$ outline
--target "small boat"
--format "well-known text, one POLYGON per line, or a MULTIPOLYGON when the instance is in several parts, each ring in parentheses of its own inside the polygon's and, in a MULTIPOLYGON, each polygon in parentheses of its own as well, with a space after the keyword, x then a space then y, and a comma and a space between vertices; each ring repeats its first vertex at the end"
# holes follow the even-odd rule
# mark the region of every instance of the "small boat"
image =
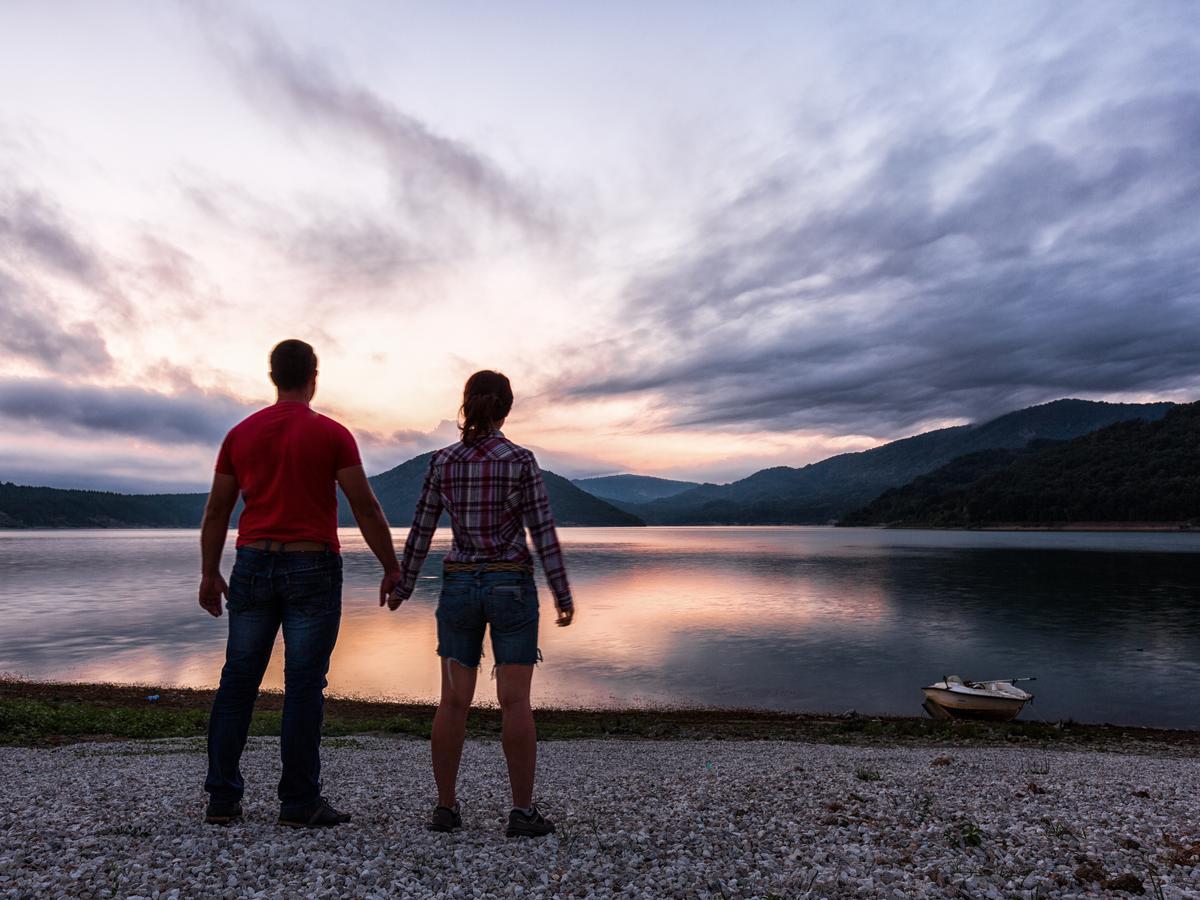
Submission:
POLYGON ((1036 680, 1032 678, 1018 678, 981 681, 967 681, 956 675, 944 676, 943 681, 937 682, 922 689, 926 699, 923 705, 928 714, 935 719, 963 718, 996 721, 1009 721, 1016 717, 1026 703, 1033 700, 1033 694, 1014 686, 1014 682, 1036 680))

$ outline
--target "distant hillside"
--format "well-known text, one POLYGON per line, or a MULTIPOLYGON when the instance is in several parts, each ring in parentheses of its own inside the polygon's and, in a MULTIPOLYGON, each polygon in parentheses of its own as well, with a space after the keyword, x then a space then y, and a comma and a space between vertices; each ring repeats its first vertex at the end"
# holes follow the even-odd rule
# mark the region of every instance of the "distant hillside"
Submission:
MULTIPOLYGON (((202 493, 133 495, 107 492, 19 486, 0 482, 0 528, 195 528, 199 526, 207 495, 202 493)), ((644 524, 640 519, 582 491, 560 476, 543 471, 543 477, 558 524, 588 526, 635 526, 644 524)), ((390 522, 397 527, 409 527, 431 454, 425 454, 370 479, 390 522)), ((339 491, 339 522, 344 525, 354 525, 353 518, 339 491)))
POLYGON ((1104 523, 1200 523, 1200 402, 1174 408, 1158 421, 1129 421, 1113 425, 1068 442, 1016 451, 995 451, 962 457, 906 486, 887 491, 869 505, 845 518, 842 524, 882 524, 946 527, 964 527, 1000 524, 1050 525, 1087 522, 1104 523))
MULTIPOLYGON (((638 517, 618 509, 610 504, 580 489, 567 480, 553 473, 543 470, 542 474, 557 524, 565 526, 639 526, 644 524, 638 517)), ((390 522, 395 525, 405 527, 411 524, 412 518, 432 453, 426 453, 381 474, 373 476, 370 480, 390 522)), ((343 524, 354 524, 346 503, 341 499, 340 517, 343 524)))
POLYGON ((928 517, 930 504, 961 495, 964 490, 984 477, 1012 466, 1017 461, 1058 444, 1054 442, 1036 441, 1024 448, 983 450, 961 456, 932 472, 918 477, 904 486, 888 489, 868 505, 843 517, 837 524, 844 526, 861 526, 908 523, 913 524, 928 517))
POLYGON ((1173 404, 1116 404, 1073 400, 1061 400, 1009 413, 987 422, 936 430, 857 453, 842 454, 802 468, 778 467, 761 471, 730 485, 704 485, 667 498, 625 507, 651 524, 821 524, 834 521, 867 504, 887 489, 900 486, 965 454, 984 450, 1021 448, 1037 439, 1068 440, 1112 424, 1133 419, 1155 420, 1162 417, 1173 404))
POLYGON ((574 485, 596 497, 621 503, 642 503, 673 496, 690 489, 700 487, 698 483, 627 474, 572 480, 574 485))
POLYGON ((20 486, 9 483, 0 483, 0 528, 54 528, 58 527, 91 528, 198 527, 206 499, 205 494, 164 494, 130 495, 108 492, 20 486))

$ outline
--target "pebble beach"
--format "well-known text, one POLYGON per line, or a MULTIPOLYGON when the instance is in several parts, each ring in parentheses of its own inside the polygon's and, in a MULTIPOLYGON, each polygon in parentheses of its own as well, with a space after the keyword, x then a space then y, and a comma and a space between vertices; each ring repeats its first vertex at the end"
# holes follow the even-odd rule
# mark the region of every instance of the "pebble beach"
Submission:
POLYGON ((352 824, 328 831, 295 831, 275 825, 278 743, 272 738, 252 739, 243 764, 248 786, 244 823, 224 828, 202 824, 204 747, 201 739, 77 744, 55 748, 0 748, 0 897, 882 897, 1200 897, 1200 759, 1187 755, 1161 756, 996 747, 895 749, 772 741, 555 741, 540 747, 538 797, 543 812, 558 823, 558 834, 542 840, 505 839, 502 827, 508 808, 503 756, 498 742, 468 742, 460 781, 465 827, 451 836, 424 830, 431 800, 427 744, 420 740, 356 737, 327 740, 323 756, 326 795, 355 816, 352 824))

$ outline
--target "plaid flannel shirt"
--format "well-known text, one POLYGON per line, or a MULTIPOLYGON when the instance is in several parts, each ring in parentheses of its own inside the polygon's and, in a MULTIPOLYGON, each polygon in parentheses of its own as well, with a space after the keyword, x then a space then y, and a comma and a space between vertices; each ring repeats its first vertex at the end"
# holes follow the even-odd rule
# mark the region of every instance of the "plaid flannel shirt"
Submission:
POLYGON ((526 546, 524 528, 528 528, 554 596, 557 610, 572 610, 573 602, 547 494, 536 459, 531 452, 509 441, 500 431, 494 431, 470 446, 460 442, 433 453, 405 547, 397 596, 406 600, 412 593, 443 509, 449 513, 454 541, 444 561, 454 563, 512 562, 532 567, 532 558, 526 546))

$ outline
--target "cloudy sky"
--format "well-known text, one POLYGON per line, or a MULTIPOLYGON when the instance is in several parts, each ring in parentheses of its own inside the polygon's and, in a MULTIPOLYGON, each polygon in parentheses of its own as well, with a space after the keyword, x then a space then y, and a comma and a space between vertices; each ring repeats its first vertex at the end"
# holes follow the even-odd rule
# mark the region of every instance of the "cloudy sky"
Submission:
POLYGON ((1198 399, 1200 381, 1200 6, 1192 2, 623 4, 90 2, 6 0, 0 21, 0 479, 33 484, 151 489, 202 488, 223 431, 272 396, 265 372, 268 348, 286 336, 311 340, 321 357, 320 406, 357 432, 371 472, 450 441, 463 378, 481 366, 508 372, 519 396, 507 433, 539 450, 544 466, 571 475, 625 471, 722 481, 1064 396, 1117 400, 1198 399))

